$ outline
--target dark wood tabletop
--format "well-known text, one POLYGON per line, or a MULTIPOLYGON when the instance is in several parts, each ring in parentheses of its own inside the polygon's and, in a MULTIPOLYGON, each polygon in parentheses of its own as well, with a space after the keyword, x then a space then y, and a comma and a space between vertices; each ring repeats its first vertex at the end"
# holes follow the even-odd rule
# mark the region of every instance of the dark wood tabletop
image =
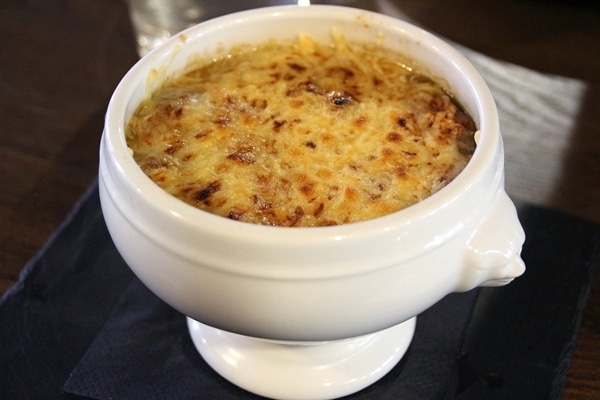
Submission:
MULTIPOLYGON (((98 149, 106 107, 112 92, 122 76, 139 59, 124 0, 1 0, 0 5, 0 193, 0 295, 15 283, 26 262, 39 251, 97 175, 98 149)), ((402 16, 457 44, 488 79, 498 103, 506 146, 506 189, 513 198, 562 211, 600 224, 600 6, 580 2, 531 0, 454 1, 422 0, 379 0, 374 2, 358 1, 359 5, 402 16)), ((587 304, 562 398, 570 400, 600 399, 600 279, 597 275, 587 304)))

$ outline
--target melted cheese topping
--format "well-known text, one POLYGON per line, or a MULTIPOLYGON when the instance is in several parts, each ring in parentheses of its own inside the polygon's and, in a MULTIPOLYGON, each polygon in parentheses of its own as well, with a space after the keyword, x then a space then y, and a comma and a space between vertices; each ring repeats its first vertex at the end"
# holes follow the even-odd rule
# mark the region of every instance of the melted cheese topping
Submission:
POLYGON ((147 101, 142 103, 127 125, 127 138, 135 159, 147 175, 167 192, 196 207, 221 216, 251 223, 282 226, 321 226, 350 223, 379 217, 407 207, 431 195, 452 180, 466 165, 474 150, 474 123, 433 80, 406 67, 404 56, 379 47, 347 42, 338 36, 329 44, 318 43, 304 36, 293 42, 271 42, 255 48, 241 46, 225 57, 196 65, 183 75, 169 80, 147 101))

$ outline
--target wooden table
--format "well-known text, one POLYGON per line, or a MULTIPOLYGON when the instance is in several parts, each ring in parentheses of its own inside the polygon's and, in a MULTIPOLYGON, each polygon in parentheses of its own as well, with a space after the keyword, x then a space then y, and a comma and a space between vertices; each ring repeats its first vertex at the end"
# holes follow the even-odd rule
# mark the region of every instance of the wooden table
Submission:
MULTIPOLYGON (((97 174, 97 153, 105 109, 116 83, 138 58, 124 0, 4 0, 0 5, 0 249, 0 293, 4 292, 16 281, 23 266, 41 248, 97 174)), ((600 223, 600 45, 600 8, 596 6, 568 6, 567 2, 458 0, 451 3, 432 0, 381 0, 374 2, 356 1, 360 5, 406 18, 457 43, 486 78, 498 102, 506 147, 506 188, 513 198, 553 208, 600 223)), ((600 399, 600 279, 596 278, 586 309, 564 391, 563 400, 600 399)))

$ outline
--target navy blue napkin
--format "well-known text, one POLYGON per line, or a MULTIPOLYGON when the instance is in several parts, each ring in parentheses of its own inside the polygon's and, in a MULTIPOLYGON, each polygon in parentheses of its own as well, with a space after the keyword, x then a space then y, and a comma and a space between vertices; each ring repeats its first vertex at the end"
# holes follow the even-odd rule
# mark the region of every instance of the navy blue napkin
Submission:
MULTIPOLYGON (((175 311, 151 293, 137 278, 127 289, 115 311, 72 374, 64 387, 66 392, 96 399, 254 399, 259 397, 246 392, 228 383, 211 370, 194 348, 188 333, 184 316, 175 311)), ((454 362, 458 355, 475 296, 475 291, 464 294, 454 294, 447 297, 418 318, 415 336, 408 353, 405 358, 386 378, 351 398, 362 399, 443 399, 447 390, 452 376, 454 362)))
MULTIPOLYGON (((100 211, 97 188, 94 184, 46 246, 26 267, 17 284, 0 298, 0 399, 40 398, 49 399, 95 398, 99 399, 138 398, 252 399, 257 397, 234 386, 214 373, 197 353, 188 334, 184 317, 157 298, 134 277, 112 244, 100 211)), ((543 208, 521 204, 517 209, 528 237, 522 254, 528 268, 526 274, 506 287, 481 289, 467 293, 450 295, 419 317, 415 337, 406 355, 392 371, 377 383, 350 397, 358 399, 476 399, 557 399, 562 387, 591 280, 600 252, 600 226, 543 208)))
POLYGON ((42 249, 25 267, 17 283, 0 297, 0 399, 62 399, 61 387, 105 323, 133 276, 116 251, 109 236, 101 213, 96 183, 94 183, 75 206, 70 214, 42 249))

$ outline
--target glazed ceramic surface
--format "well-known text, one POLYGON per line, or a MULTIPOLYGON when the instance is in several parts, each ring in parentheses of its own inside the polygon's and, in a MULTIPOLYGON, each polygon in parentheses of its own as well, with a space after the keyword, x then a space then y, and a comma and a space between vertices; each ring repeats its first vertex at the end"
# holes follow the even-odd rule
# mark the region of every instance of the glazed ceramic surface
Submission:
POLYGON ((293 7, 261 9, 227 16, 192 27, 140 60, 121 81, 110 102, 100 149, 100 189, 103 213, 115 245, 133 271, 153 292, 182 313, 209 326, 254 337, 299 341, 320 341, 354 337, 392 327, 424 311, 447 294, 484 285, 504 285, 525 271, 520 256, 524 236, 513 205, 504 190, 503 149, 495 103, 483 79, 464 57, 436 37, 402 21, 360 10, 327 6, 293 7), (182 70, 191 60, 225 53, 232 45, 264 42, 272 38, 291 38, 303 32, 319 39, 329 39, 332 27, 351 40, 376 42, 410 55, 418 65, 445 84, 476 121, 479 130, 476 153, 464 171, 444 189, 410 208, 371 221, 331 227, 288 228, 254 225, 215 216, 189 206, 164 192, 139 169, 125 143, 124 126, 140 100, 167 76, 182 70))
POLYGON ((305 400, 314 399, 331 399, 354 393, 375 382, 389 372, 404 355, 412 339, 416 323, 416 316, 402 323, 382 331, 351 338, 327 342, 286 342, 257 339, 230 333, 209 327, 188 318, 188 326, 192 340, 202 356, 212 368, 229 381, 252 392, 268 398, 305 400))

